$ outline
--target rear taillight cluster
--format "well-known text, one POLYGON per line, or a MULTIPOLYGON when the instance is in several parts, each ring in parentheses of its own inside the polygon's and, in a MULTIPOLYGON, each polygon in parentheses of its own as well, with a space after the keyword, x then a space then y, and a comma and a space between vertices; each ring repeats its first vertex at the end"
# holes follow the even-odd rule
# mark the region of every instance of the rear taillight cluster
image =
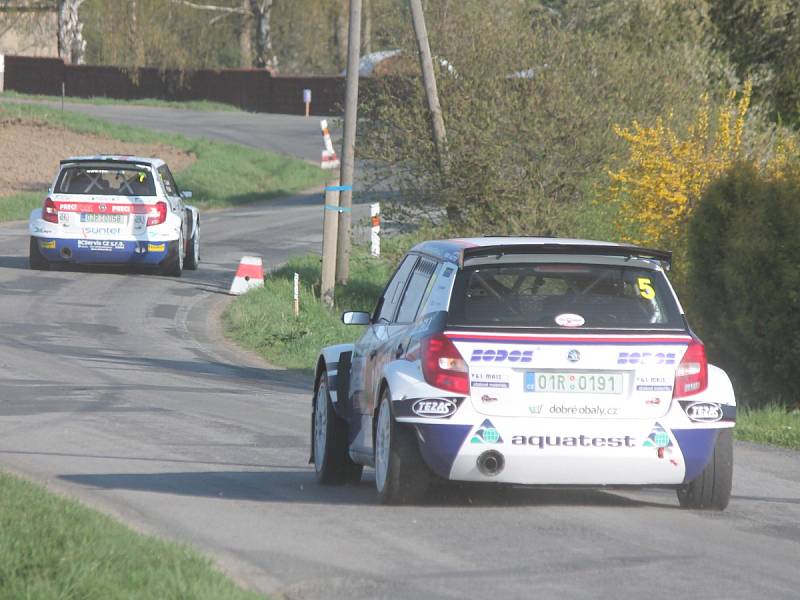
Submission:
POLYGON ((708 365, 704 345, 698 340, 693 338, 686 350, 682 359, 676 371, 673 397, 680 398, 696 394, 706 389, 708 384, 708 365))
POLYGON ((55 204, 51 198, 46 198, 43 205, 42 214, 42 219, 49 222, 54 223, 58 223, 58 211, 55 204))
POLYGON ((456 393, 467 395, 469 391, 469 371, 466 363, 453 342, 443 334, 437 334, 421 340, 420 345, 422 370, 426 382, 435 387, 456 393))
POLYGON ((160 201, 148 208, 147 217, 147 226, 158 225, 165 222, 167 213, 167 205, 165 201, 160 201))

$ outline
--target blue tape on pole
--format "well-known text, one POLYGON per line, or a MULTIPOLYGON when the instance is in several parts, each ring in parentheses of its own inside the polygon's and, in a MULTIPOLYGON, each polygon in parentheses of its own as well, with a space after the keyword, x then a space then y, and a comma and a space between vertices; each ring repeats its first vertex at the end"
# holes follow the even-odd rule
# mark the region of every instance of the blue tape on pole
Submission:
POLYGON ((345 212, 351 212, 351 208, 347 207, 342 207, 334 205, 330 205, 326 204, 327 205, 324 205, 325 210, 336 211, 340 213, 345 212))
POLYGON ((335 186, 326 186, 325 191, 352 191, 353 188, 352 185, 339 185, 335 186))

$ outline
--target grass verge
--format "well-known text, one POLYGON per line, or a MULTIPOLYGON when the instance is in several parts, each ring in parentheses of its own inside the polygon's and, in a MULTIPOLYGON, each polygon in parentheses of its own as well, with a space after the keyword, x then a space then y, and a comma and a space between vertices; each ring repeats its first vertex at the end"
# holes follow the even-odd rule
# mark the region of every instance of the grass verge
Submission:
MULTIPOLYGON (((8 103, 0 105, 0 118, 16 118, 39 121, 80 133, 89 133, 128 142, 168 144, 196 155, 197 161, 176 174, 178 185, 195 193, 191 203, 202 208, 224 208, 288 195, 313 187, 325 179, 318 167, 297 159, 241 146, 204 139, 194 139, 111 123, 79 113, 61 112, 43 106, 8 103)), ((0 199, 0 220, 26 219, 32 209, 40 206, 45 190, 40 193, 21 193, 0 199)))
POLYGON ((0 513, 0 598, 72 598, 109 600, 119 598, 184 598, 234 600, 255 599, 263 596, 241 590, 222 574, 214 569, 210 561, 185 546, 136 533, 106 516, 82 506, 76 502, 50 493, 39 486, 0 472, 0 495, 2 502, 0 513))
POLYGON ((737 439, 773 445, 791 449, 800 450, 800 410, 787 411, 784 407, 775 405, 759 409, 739 409, 737 416, 737 424, 734 431, 737 439))
MULTIPOLYGON (((105 97, 93 97, 85 98, 68 96, 64 98, 64 102, 97 105, 134 105, 202 111, 223 111, 228 112, 241 111, 238 107, 228 104, 203 100, 179 102, 151 98, 124 100, 105 97)), ((61 102, 61 96, 53 96, 37 94, 25 94, 12 91, 5 91, 0 94, 0 99, 17 100, 28 100, 46 102, 61 102)))

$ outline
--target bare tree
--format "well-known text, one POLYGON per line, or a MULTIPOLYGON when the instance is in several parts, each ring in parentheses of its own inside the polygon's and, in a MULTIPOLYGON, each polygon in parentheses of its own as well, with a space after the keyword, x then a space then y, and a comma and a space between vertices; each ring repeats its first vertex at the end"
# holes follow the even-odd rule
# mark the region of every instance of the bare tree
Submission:
POLYGON ((79 18, 78 10, 85 0, 58 0, 57 10, 58 14, 58 46, 59 56, 68 63, 75 64, 83 64, 85 55, 86 43, 82 34, 83 26, 79 18))
MULTIPOLYGON (((252 63, 255 67, 277 69, 277 58, 273 51, 271 32, 271 13, 274 0, 244 0, 240 6, 229 6, 199 3, 188 0, 170 0, 174 3, 198 10, 221 13, 225 15, 241 15, 246 19, 252 19, 256 35, 255 52, 252 63)), ((249 31, 249 24, 242 23, 245 29, 249 31)))

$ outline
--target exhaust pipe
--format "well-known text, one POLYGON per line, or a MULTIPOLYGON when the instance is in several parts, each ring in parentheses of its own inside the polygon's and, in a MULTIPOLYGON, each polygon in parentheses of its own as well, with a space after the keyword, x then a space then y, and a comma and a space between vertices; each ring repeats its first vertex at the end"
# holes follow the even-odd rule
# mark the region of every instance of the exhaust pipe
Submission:
POLYGON ((71 257, 71 249, 68 247, 63 247, 60 251, 60 255, 65 259, 70 259, 71 257))
POLYGON ((478 469, 482 474, 490 477, 497 475, 503 471, 505 464, 504 456, 499 452, 495 450, 489 450, 482 453, 477 460, 477 465, 478 469))

